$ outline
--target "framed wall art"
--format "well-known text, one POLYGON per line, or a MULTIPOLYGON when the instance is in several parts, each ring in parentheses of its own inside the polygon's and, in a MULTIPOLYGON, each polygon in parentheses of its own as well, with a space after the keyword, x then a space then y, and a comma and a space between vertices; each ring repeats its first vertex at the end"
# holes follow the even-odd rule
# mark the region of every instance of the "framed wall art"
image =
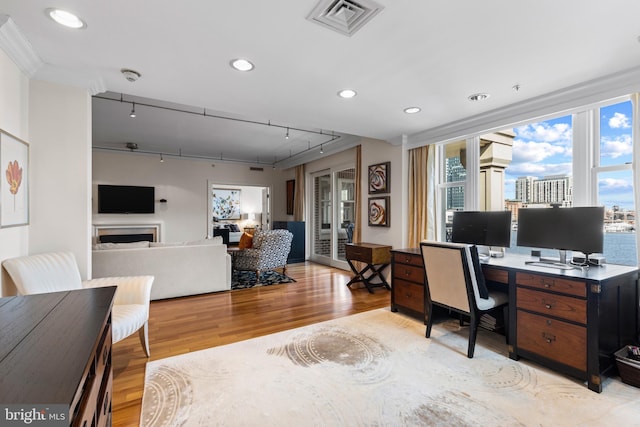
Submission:
POLYGON ((381 197, 374 197, 368 199, 368 226, 380 226, 389 227, 390 223, 390 196, 383 196, 381 197))
POLYGON ((294 204, 295 184, 295 180, 286 180, 286 215, 294 215, 294 204))
POLYGON ((219 220, 224 220, 241 219, 240 208, 240 189, 215 188, 211 188, 211 199, 212 217, 216 218, 219 220))
POLYGON ((0 186, 0 227, 20 226, 29 224, 29 144, 0 129, 0 163, 2 175, 0 186))
POLYGON ((390 172, 390 162, 385 162, 378 164, 370 165, 368 168, 368 194, 384 193, 389 193, 390 179, 389 180, 390 172))

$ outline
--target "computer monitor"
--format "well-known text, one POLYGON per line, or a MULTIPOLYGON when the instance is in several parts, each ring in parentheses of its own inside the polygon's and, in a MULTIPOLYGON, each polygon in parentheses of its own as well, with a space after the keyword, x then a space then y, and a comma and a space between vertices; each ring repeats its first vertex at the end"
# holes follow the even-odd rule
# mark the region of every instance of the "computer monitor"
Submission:
POLYGON ((503 248, 510 247, 511 234, 511 211, 455 211, 453 215, 451 241, 457 243, 468 243, 489 248, 496 247, 503 248))
POLYGON ((590 207, 550 208, 523 208, 518 211, 517 245, 536 248, 555 249, 560 251, 560 262, 566 263, 566 250, 583 252, 587 256, 594 253, 601 253, 603 249, 604 231, 604 207, 598 206, 588 206, 590 207))

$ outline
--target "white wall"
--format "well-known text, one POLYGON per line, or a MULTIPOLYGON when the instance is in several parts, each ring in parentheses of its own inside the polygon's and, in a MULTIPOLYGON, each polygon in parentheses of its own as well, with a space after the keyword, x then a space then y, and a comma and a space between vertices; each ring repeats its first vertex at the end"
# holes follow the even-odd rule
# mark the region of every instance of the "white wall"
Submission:
MULTIPOLYGON (((0 128, 23 140, 28 141, 28 103, 29 81, 6 55, 1 49, 0 51, 0 128)), ((29 226, 24 226, 0 229, 0 261, 9 258, 28 254, 29 226)), ((0 173, 0 178, 4 180, 4 173, 0 173)), ((3 290, 0 295, 9 294, 3 290)), ((2 278, 0 278, 0 284, 2 284, 2 278)), ((3 166, 0 170, 4 170, 3 166)))
MULTIPOLYGON (((30 225, 0 229, 0 261, 12 257, 52 250, 70 250, 75 254, 83 278, 90 275, 89 259, 90 253, 89 228, 90 212, 88 203, 90 183, 90 124, 91 112, 90 97, 86 90, 36 81, 28 79, 4 53, 0 50, 0 128, 30 143, 29 180, 30 225)), ((3 295, 12 295, 15 290, 6 290, 3 277, 3 295)))
POLYGON ((31 173, 31 220, 29 240, 29 254, 51 251, 68 250, 75 254, 82 278, 90 277, 90 222, 91 216, 89 207, 91 166, 91 99, 87 90, 32 80, 30 84, 29 109, 29 139, 32 148, 30 161, 31 173))
MULTIPOLYGON (((249 165, 225 163, 164 156, 164 162, 160 162, 159 156, 132 153, 93 151, 93 196, 92 209, 94 223, 162 223, 162 240, 170 242, 202 239, 208 234, 208 182, 236 187, 241 186, 263 186, 272 188, 278 186, 282 178, 282 171, 266 167, 261 171, 251 171, 249 165), (166 199, 167 203, 157 203, 155 214, 133 214, 129 215, 97 214, 97 184, 154 186, 156 199, 166 199)), ((272 202, 274 206, 280 203, 277 196, 272 196, 272 202)))

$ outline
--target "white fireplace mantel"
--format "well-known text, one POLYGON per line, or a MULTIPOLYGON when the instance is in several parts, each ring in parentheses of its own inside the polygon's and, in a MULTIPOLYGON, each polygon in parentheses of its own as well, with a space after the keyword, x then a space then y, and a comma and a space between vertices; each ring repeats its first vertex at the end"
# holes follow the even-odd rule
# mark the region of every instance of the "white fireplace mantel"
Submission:
POLYGON ((93 223, 93 237, 94 243, 98 243, 100 240, 100 236, 106 235, 123 234, 153 234, 153 241, 157 242, 161 240, 162 223, 157 222, 153 223, 143 222, 138 223, 112 222, 106 222, 102 223, 93 223))

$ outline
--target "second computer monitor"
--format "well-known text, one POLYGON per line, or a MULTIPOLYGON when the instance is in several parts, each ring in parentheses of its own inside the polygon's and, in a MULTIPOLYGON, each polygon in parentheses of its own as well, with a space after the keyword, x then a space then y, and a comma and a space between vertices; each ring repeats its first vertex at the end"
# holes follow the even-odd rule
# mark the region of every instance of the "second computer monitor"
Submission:
POLYGON ((453 213, 452 232, 451 241, 457 243, 466 243, 490 247, 510 247, 511 239, 511 211, 457 211, 453 213))

